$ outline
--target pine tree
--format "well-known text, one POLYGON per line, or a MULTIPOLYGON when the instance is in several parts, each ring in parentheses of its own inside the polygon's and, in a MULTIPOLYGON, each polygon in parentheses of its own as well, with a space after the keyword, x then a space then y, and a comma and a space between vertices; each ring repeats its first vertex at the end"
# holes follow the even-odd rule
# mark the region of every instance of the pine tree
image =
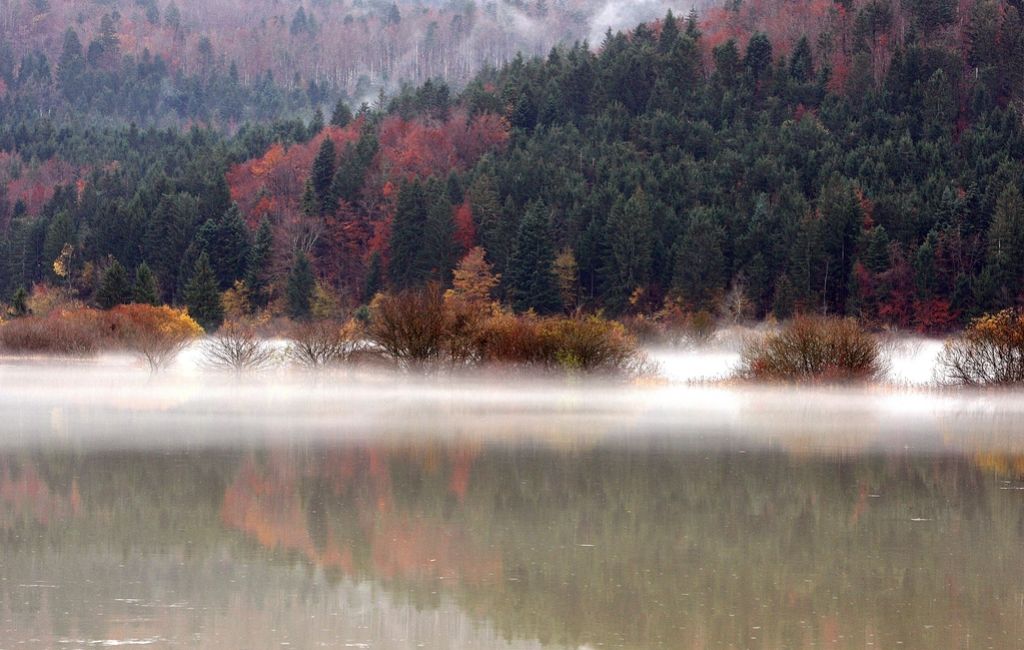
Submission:
POLYGON ((546 208, 540 204, 534 203, 528 208, 520 226, 513 253, 509 265, 508 277, 510 293, 513 307, 518 311, 526 311, 532 309, 538 313, 545 314, 557 312, 561 307, 557 283, 553 270, 555 255, 546 208))
POLYGON ((428 218, 428 209, 424 187, 418 180, 402 184, 399 191, 389 244, 390 257, 388 267, 388 277, 394 288, 403 289, 421 284, 429 278, 431 270, 423 253, 423 247, 428 218))
POLYGON ((710 210, 702 208, 691 213, 686 227, 676 248, 674 287, 691 307, 698 310, 711 308, 724 287, 726 279, 726 262, 723 251, 725 233, 710 210))
POLYGON ((132 297, 132 302, 139 304, 159 305, 159 299, 156 279, 149 266, 144 261, 137 267, 136 271, 132 297))
POLYGON ((343 99, 339 99, 334 109, 331 117, 330 124, 342 128, 348 125, 353 119, 352 113, 350 109, 343 99))
POLYGON ((325 136, 321 144, 311 170, 310 181, 315 196, 317 214, 323 215, 333 213, 336 208, 336 200, 331 190, 336 168, 336 151, 333 141, 325 136))
POLYGON ((653 221, 647 195, 638 187, 628 202, 620 198, 612 208, 606 224, 606 238, 609 254, 607 259, 606 280, 607 299, 612 308, 619 311, 626 307, 629 299, 635 289, 647 287, 652 261, 653 237, 653 221))
POLYGON ((29 312, 28 301, 28 293, 24 286, 20 286, 15 292, 13 296, 11 306, 12 314, 17 317, 27 315, 29 312))
POLYGON ((211 266, 208 253, 204 250, 199 256, 195 264, 192 276, 185 288, 185 301, 191 316, 207 331, 213 331, 220 327, 224 318, 224 313, 218 289, 217 279, 211 266))
POLYGON ((251 292, 251 299, 254 306, 262 307, 266 305, 268 301, 267 291, 270 279, 270 265, 273 249, 273 235, 269 219, 264 217, 257 232, 254 243, 249 252, 245 281, 251 292))
POLYGON ((97 303, 102 309, 108 310, 118 305, 127 303, 131 300, 132 292, 132 286, 126 269, 115 259, 110 266, 104 273, 101 279, 101 283, 96 295, 97 303))
POLYGON ((311 308, 311 303, 316 283, 310 263, 305 254, 299 252, 296 256, 287 281, 286 292, 288 315, 294 319, 305 319, 309 317, 311 308))
POLYGON ((670 8, 662 22, 662 29, 659 40, 659 51, 663 53, 669 52, 675 45, 676 41, 679 36, 679 29, 678 22, 670 8))
POLYGON ((789 71, 791 77, 796 81, 802 83, 806 83, 812 80, 814 76, 813 62, 811 50, 808 39, 805 35, 798 41, 791 57, 789 71))
POLYGON ((1021 284, 1024 279, 1024 199, 1018 186, 1010 182, 999 195, 988 234, 987 266, 995 291, 996 307, 1007 307, 1012 305, 1021 291, 1021 284))
POLYGON ((322 131, 324 127, 324 115, 321 108, 317 107, 308 127, 308 133, 310 138, 314 137, 322 131))
POLYGON ((235 281, 244 277, 252 244, 251 234, 236 204, 232 205, 215 223, 215 232, 213 238, 205 242, 205 249, 210 253, 221 290, 225 290, 233 285, 235 281))
POLYGON ((423 267, 430 269, 430 277, 446 285, 451 277, 451 272, 457 261, 458 252, 455 237, 455 225, 452 205, 448 198, 446 188, 437 183, 433 183, 430 188, 429 207, 421 252, 424 257, 423 267))
POLYGON ((383 272, 380 252, 374 251, 371 255, 369 260, 362 293, 364 301, 369 302, 382 289, 383 283, 383 272))

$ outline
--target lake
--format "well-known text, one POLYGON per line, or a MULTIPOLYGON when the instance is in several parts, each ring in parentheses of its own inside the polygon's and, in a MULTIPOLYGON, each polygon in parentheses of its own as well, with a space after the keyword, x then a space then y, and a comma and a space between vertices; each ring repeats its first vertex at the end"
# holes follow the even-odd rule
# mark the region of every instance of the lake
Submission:
POLYGON ((1024 646, 1024 401, 1013 393, 946 392, 912 387, 808 390, 658 383, 627 385, 571 380, 412 378, 344 373, 318 376, 278 373, 243 380, 184 367, 154 379, 127 360, 62 365, 28 362, 0 365, 0 649, 126 646, 218 648, 898 648, 1015 648, 1024 646))

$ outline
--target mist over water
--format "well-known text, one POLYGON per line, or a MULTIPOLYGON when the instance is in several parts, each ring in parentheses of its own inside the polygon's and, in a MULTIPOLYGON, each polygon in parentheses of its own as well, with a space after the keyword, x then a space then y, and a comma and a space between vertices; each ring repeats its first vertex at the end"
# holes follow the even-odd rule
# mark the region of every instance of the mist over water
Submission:
POLYGON ((626 382, 567 377, 413 375, 350 370, 313 374, 283 368, 241 377, 204 369, 194 349, 168 372, 153 376, 129 356, 83 362, 25 360, 0 364, 0 647, 370 647, 374 648, 821 647, 1020 647, 1024 638, 1024 430, 1024 401, 1018 393, 941 390, 929 385, 937 341, 894 345, 890 383, 854 388, 759 387, 704 381, 727 375, 739 357, 733 348, 654 350, 663 379, 626 382))

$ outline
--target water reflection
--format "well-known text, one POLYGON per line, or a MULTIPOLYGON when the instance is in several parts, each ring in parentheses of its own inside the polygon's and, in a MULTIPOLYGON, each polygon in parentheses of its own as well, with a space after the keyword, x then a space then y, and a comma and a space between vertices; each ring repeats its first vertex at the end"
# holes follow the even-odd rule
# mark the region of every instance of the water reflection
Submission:
POLYGON ((482 441, 412 444, 300 444, 154 452, 57 449, 9 451, 0 456, 0 646, 77 647, 102 640, 196 647, 452 647, 808 647, 1022 647, 1024 639, 1024 458, 995 451, 935 453, 810 453, 802 449, 679 446, 649 441, 628 446, 517 444, 482 441))

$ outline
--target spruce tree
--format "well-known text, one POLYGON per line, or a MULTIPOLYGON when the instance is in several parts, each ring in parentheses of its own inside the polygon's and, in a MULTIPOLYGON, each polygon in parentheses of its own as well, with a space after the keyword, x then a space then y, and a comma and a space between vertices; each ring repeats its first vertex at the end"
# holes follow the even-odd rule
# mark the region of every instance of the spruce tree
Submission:
POLYGON ((315 286, 315 280, 310 263, 305 254, 298 252, 287 280, 286 293, 288 312, 293 319, 307 319, 310 314, 312 297, 315 286))
POLYGON ((723 250, 725 236, 713 213, 705 208, 700 208, 691 213, 684 231, 676 248, 674 288, 679 292, 690 307, 698 310, 711 308, 725 285, 726 275, 726 262, 723 250))
POLYGON ((421 252, 425 259, 423 265, 430 270, 430 277, 444 284, 448 283, 451 278, 451 272, 458 260, 457 244, 455 240, 455 225, 452 205, 448 198, 446 188, 438 182, 432 184, 430 190, 430 203, 421 252))
POLYGON ((118 305, 125 304, 131 300, 132 292, 132 286, 126 269, 116 259, 104 273, 101 279, 101 283, 96 295, 97 303, 102 309, 108 310, 118 305))
POLYGON ((624 309, 633 291, 646 286, 649 280, 652 258, 654 225, 648 200, 642 189, 638 188, 628 201, 620 199, 613 207, 606 224, 606 240, 609 251, 606 272, 606 288, 610 305, 618 310, 624 309))
POLYGON ((262 307, 266 305, 268 301, 267 293, 270 277, 270 263, 273 250, 273 235, 269 219, 264 217, 257 232, 254 243, 250 250, 247 261, 246 282, 251 292, 251 300, 254 306, 262 307))
POLYGON ((217 279, 211 266, 208 253, 204 250, 199 256, 195 264, 192 276, 185 288, 185 300, 190 314, 205 330, 210 331, 217 330, 224 320, 224 313, 218 289, 217 279))
POLYGON ((252 243, 251 235, 236 204, 232 205, 215 223, 215 232, 212 238, 205 243, 205 248, 211 255, 211 259, 217 276, 220 289, 225 290, 231 287, 235 281, 244 277, 252 243))
POLYGON ((336 168, 336 151, 333 141, 325 136, 321 144, 311 170, 310 180, 316 201, 317 214, 322 215, 335 212, 335 198, 331 190, 336 168))
POLYGON ((395 215, 392 224, 389 246, 390 256, 388 267, 388 277, 394 288, 403 289, 421 284, 429 278, 430 272, 426 257, 423 253, 423 247, 428 217, 428 207, 424 188, 420 181, 414 181, 403 184, 399 190, 395 215))
POLYGON ((999 195, 988 234, 988 262, 987 267, 992 284, 995 290, 995 307, 1007 307, 1012 305, 1021 291, 1020 286, 1024 278, 1024 200, 1017 185, 1009 183, 999 195))
POLYGON ((555 254, 546 207, 536 202, 528 208, 520 226, 513 253, 510 260, 508 273, 509 289, 513 307, 518 311, 526 311, 532 309, 541 315, 557 312, 561 307, 558 286, 553 270, 555 254))
POLYGON ((343 99, 339 99, 334 109, 331 117, 330 124, 342 128, 348 125, 353 119, 352 113, 348 106, 343 99))
POLYGON ((363 288, 363 300, 367 302, 371 301, 376 294, 381 290, 383 283, 383 273, 380 253, 375 251, 370 256, 363 288))
POLYGON ((144 261, 137 267, 136 271, 132 297, 132 302, 139 304, 159 305, 159 301, 158 290, 155 277, 150 268, 144 261))

